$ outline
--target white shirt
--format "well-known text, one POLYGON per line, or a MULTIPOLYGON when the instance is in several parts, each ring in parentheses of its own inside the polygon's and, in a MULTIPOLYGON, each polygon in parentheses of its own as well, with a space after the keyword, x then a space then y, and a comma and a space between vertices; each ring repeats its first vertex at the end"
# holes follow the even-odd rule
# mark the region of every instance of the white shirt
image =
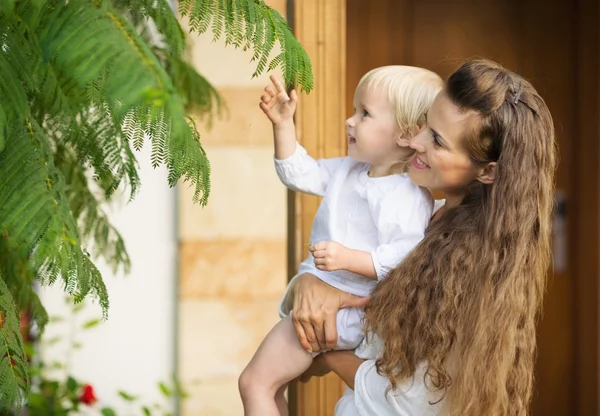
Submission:
POLYGON ((345 393, 336 406, 335 416, 437 416, 442 414, 442 392, 433 393, 426 386, 424 382, 425 362, 418 366, 414 376, 409 379, 395 389, 388 392, 390 385, 389 379, 377 373, 376 360, 384 350, 381 341, 377 336, 371 336, 368 343, 365 339, 355 352, 357 356, 367 360, 359 367, 356 373, 354 391, 347 387, 345 393))
MULTIPOLYGON (((355 351, 356 356, 367 360, 359 368, 355 376, 355 387, 353 391, 347 387, 343 396, 338 402, 335 409, 335 416, 439 416, 443 414, 442 392, 433 393, 426 386, 424 380, 424 374, 426 363, 420 363, 413 377, 395 390, 387 392, 390 384, 387 378, 378 374, 376 367, 376 359, 380 357, 383 351, 383 345, 381 339, 376 335, 371 335, 364 340, 355 351)), ((435 202, 435 212, 444 205, 445 200, 435 202)))
MULTIPOLYGON (((368 177, 369 164, 360 162, 348 157, 316 160, 309 156, 304 148, 298 144, 293 155, 283 160, 275 160, 276 171, 282 182, 290 189, 323 197, 312 226, 310 244, 325 241, 335 241, 349 248, 370 252, 378 279, 384 278, 422 239, 433 210, 433 200, 429 192, 412 183, 406 174, 397 174, 375 178, 368 177)), ((368 296, 378 282, 345 270, 328 272, 319 270, 314 266, 314 257, 310 254, 299 266, 299 273, 309 272, 334 287, 357 296, 368 296)))

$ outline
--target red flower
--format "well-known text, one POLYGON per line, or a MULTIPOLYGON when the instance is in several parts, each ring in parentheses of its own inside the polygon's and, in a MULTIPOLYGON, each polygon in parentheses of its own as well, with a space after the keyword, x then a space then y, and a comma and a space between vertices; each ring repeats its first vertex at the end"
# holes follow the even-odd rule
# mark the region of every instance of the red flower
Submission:
POLYGON ((81 402, 87 405, 93 405, 97 400, 92 386, 88 384, 87 384, 83 386, 83 391, 79 399, 80 401, 81 402))

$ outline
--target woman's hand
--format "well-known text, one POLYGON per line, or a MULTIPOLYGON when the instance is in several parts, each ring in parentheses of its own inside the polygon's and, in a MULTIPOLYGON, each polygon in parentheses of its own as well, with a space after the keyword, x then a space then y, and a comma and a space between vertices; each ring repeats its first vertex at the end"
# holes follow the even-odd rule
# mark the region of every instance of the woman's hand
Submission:
POLYGON ((318 352, 334 348, 337 343, 336 315, 339 309, 346 307, 364 307, 368 302, 368 298, 360 298, 339 290, 325 283, 313 275, 306 273, 297 278, 295 283, 291 289, 291 295, 293 295, 292 319, 300 344, 309 352, 318 352))

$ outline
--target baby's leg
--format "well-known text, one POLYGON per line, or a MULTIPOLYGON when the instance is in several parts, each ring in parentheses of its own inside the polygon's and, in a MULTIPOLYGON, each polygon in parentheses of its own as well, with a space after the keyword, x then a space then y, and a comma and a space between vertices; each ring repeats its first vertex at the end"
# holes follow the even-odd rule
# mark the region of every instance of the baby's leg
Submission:
POLYGON ((263 341, 252 359, 241 375, 239 381, 239 387, 246 416, 280 416, 275 397, 277 393, 281 389, 278 401, 281 407, 282 388, 289 382, 302 374, 312 364, 312 355, 303 349, 300 345, 290 317, 285 317, 272 329, 263 341))
POLYGON ((280 387, 275 396, 275 400, 280 416, 287 416, 289 415, 288 404, 285 398, 285 391, 287 387, 287 384, 281 387, 280 387))

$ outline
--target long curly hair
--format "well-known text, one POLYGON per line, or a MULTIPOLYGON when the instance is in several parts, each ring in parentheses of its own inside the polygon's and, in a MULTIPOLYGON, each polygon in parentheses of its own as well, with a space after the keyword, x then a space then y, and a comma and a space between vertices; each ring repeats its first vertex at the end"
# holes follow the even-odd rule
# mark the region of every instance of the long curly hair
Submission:
POLYGON ((473 60, 465 63, 446 81, 446 91, 453 103, 463 111, 476 111, 477 119, 463 141, 474 164, 496 163, 494 184, 470 183, 460 204, 450 208, 431 223, 422 242, 378 285, 366 310, 366 326, 383 340, 384 351, 377 363, 379 373, 389 378, 392 388, 414 375, 420 364, 425 363, 425 382, 429 389, 441 393, 444 414, 455 416, 519 416, 527 414, 532 395, 537 322, 550 263, 550 245, 556 153, 553 122, 546 104, 530 83, 519 76, 488 60, 473 60))

